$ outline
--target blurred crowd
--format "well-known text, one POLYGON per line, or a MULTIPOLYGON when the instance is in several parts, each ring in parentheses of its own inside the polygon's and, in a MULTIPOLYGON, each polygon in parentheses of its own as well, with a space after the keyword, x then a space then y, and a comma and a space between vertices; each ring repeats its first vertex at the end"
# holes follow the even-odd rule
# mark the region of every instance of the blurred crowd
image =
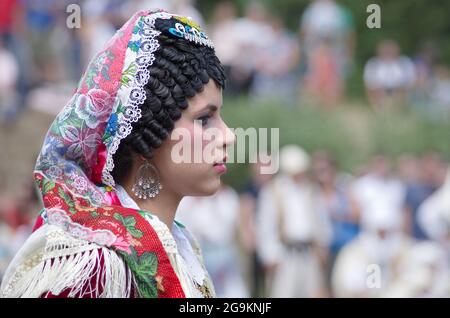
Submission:
MULTIPOLYGON (((201 244, 206 264, 220 297, 272 296, 277 297, 407 297, 450 296, 450 165, 436 153, 400 156, 395 163, 382 154, 373 157, 367 165, 344 174, 331 154, 324 150, 310 154, 297 145, 287 145, 280 150, 280 172, 274 176, 261 174, 258 154, 252 154, 251 178, 243 191, 239 192, 226 185, 213 197, 183 199, 178 214, 180 221, 190 228, 201 244)), ((283 21, 258 2, 249 2, 241 16, 232 1, 217 1, 206 28, 226 69, 228 80, 226 94, 233 96, 245 95, 258 100, 285 100, 286 104, 313 99, 324 107, 334 107, 345 99, 347 81, 354 68, 354 52, 357 46, 352 13, 333 0, 314 0, 299 15, 298 30, 289 31, 283 21)), ((204 25, 205 20, 191 0, 0 0, 0 125, 10 125, 27 106, 56 114, 66 102, 91 57, 98 51, 131 14, 140 9, 162 8, 188 16, 204 25), (66 27, 67 5, 78 3, 81 9, 81 28, 66 27)), ((378 44, 373 56, 365 65, 362 79, 371 106, 376 111, 408 104, 439 116, 450 113, 450 68, 437 62, 437 48, 431 43, 424 44, 415 56, 402 55, 399 44, 387 38, 378 44)), ((9 261, 31 231, 32 222, 39 209, 39 203, 32 185, 25 185, 23 193, 11 200, 0 187, 0 278, 9 261)))
POLYGON ((438 155, 432 152, 421 155, 402 155, 394 164, 383 154, 375 155, 369 163, 351 174, 341 172, 337 163, 329 153, 322 150, 309 154, 298 145, 287 145, 281 148, 279 155, 280 170, 275 176, 261 174, 262 163, 254 158, 251 167, 251 180, 240 194, 225 185, 212 197, 189 197, 183 199, 177 215, 197 236, 204 250, 205 260, 219 295, 226 297, 264 296, 269 297, 450 297, 450 166, 438 155))
MULTIPOLYGON (((206 26, 207 32, 215 43, 217 53, 224 65, 228 76, 228 87, 225 94, 236 96, 244 95, 263 100, 272 99, 283 100, 287 103, 312 100, 325 107, 333 107, 345 99, 347 83, 350 75, 355 72, 354 53, 357 46, 353 16, 349 10, 333 0, 312 0, 303 12, 299 12, 298 30, 289 30, 281 17, 271 12, 259 1, 249 2, 241 15, 232 1, 217 1, 207 22, 196 8, 194 0, 132 0, 128 1, 112 0, 2 0, 0 6, 0 65, 3 71, 0 77, 0 119, 4 122, 11 122, 26 105, 57 112, 79 79, 83 70, 93 55, 101 49, 106 42, 131 14, 140 9, 149 8, 162 8, 188 16, 206 26), (73 21, 73 11, 67 9, 72 2, 80 6, 80 28, 68 28, 67 20, 73 21)), ((369 101, 375 111, 407 104, 416 106, 438 116, 450 113, 450 73, 449 66, 440 62, 437 46, 431 42, 423 44, 414 56, 402 55, 400 47, 394 40, 387 39, 378 43, 373 57, 366 62, 362 78, 369 101)))

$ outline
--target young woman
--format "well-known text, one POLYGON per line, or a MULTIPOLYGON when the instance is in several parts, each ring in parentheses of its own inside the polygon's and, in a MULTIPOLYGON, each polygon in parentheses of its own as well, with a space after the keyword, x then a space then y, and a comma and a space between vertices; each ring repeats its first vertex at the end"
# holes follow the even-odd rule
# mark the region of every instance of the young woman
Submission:
MULTIPOLYGON (((176 209, 183 196, 202 196, 214 194, 220 188, 220 176, 225 170, 226 148, 234 143, 234 136, 220 117, 224 76, 222 67, 207 36, 191 19, 159 11, 142 11, 135 14, 116 34, 90 64, 74 95, 52 124, 47 135, 35 168, 35 179, 41 193, 44 207, 38 219, 33 233, 13 260, 3 279, 0 293, 0 297, 214 297, 214 290, 204 266, 198 246, 184 226, 174 221, 176 209), (177 129, 189 132, 189 139, 201 138, 201 150, 208 147, 213 149, 214 159, 180 163, 172 158, 178 141, 171 137, 177 129), (220 132, 212 139, 205 137, 208 127, 220 132)), ((192 149, 182 149, 190 154, 192 149)))

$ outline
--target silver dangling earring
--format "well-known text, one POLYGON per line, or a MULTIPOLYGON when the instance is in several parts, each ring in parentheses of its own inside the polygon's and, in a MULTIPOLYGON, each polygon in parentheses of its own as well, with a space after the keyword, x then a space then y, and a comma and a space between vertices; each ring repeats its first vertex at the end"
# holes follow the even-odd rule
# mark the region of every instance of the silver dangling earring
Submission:
POLYGON ((157 170, 155 166, 146 160, 144 164, 139 168, 135 182, 132 188, 132 192, 140 199, 144 199, 153 198, 157 196, 162 188, 162 186, 159 180, 159 175, 157 170))

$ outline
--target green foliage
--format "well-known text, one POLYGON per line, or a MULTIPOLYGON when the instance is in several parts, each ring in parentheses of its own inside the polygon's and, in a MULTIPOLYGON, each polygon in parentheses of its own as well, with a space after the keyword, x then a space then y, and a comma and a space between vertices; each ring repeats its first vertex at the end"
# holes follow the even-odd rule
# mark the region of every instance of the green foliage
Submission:
POLYGON ((130 246, 131 254, 128 254, 125 252, 117 249, 117 253, 123 257, 130 269, 133 273, 136 280, 139 293, 140 296, 146 298, 154 298, 158 297, 157 282, 155 276, 157 274, 158 266, 158 260, 156 254, 151 252, 144 252, 142 255, 138 256, 136 251, 134 247, 130 246))
MULTIPOLYGON (((60 198, 62 198, 69 208, 69 212, 73 214, 76 214, 77 212, 75 209, 75 203, 73 199, 60 187, 58 187, 58 193, 60 198)), ((54 182, 53 184, 53 188, 55 186, 54 182)))
POLYGON ((41 181, 44 185, 43 186, 42 194, 45 195, 55 187, 55 182, 49 180, 45 178, 41 181))
POLYGON ((123 217, 121 214, 117 213, 116 212, 113 216, 113 217, 122 223, 127 230, 132 236, 137 238, 141 238, 143 235, 142 231, 136 229, 136 221, 134 217, 132 216, 123 217))

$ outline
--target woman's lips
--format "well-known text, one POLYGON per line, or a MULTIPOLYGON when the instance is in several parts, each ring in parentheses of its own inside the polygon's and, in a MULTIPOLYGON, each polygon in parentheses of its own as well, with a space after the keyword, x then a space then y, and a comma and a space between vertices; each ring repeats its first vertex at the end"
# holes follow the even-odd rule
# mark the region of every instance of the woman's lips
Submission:
POLYGON ((214 164, 213 166, 215 170, 219 173, 224 173, 228 170, 227 169, 226 165, 222 163, 217 163, 219 164, 214 164))

